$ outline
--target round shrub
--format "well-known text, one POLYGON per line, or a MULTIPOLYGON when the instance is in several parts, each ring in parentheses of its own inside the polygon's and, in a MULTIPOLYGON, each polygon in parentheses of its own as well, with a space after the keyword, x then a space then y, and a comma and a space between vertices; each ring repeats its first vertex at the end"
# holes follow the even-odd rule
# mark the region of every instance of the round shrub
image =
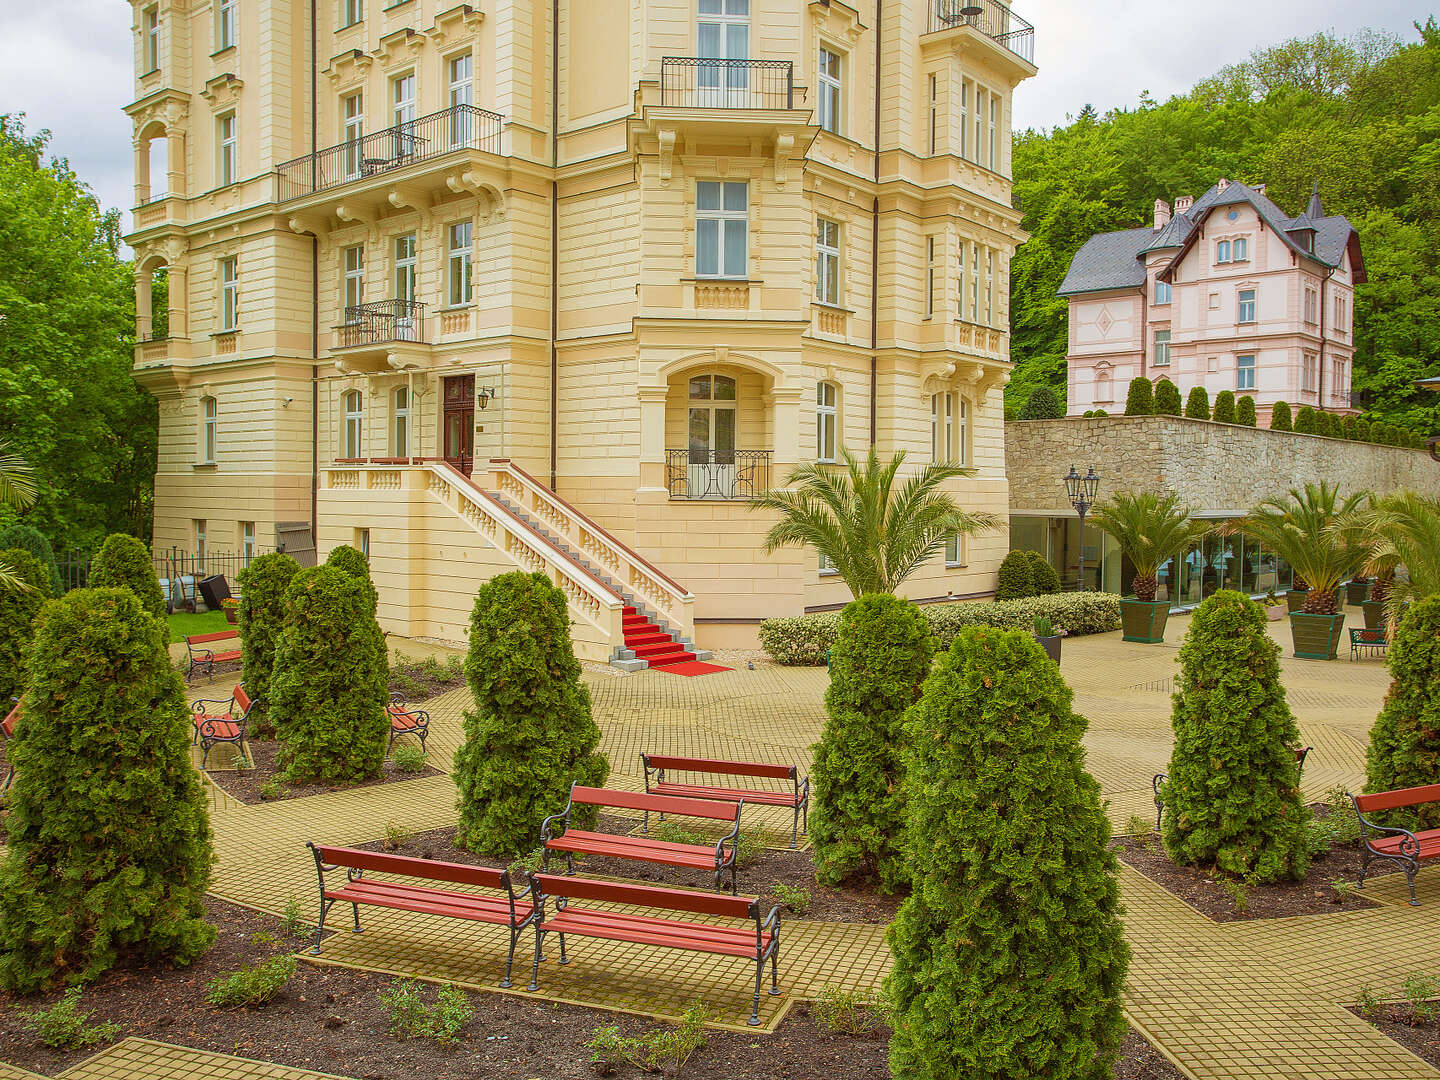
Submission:
POLYGON ((1293 431, 1293 425, 1291 408, 1288 402, 1282 400, 1274 403, 1271 414, 1270 429, 1280 431, 1293 431))
POLYGON ((1249 395, 1243 395, 1236 401, 1236 423, 1245 426, 1256 427, 1258 422, 1257 412, 1253 396, 1249 395))
POLYGON ((1032 564, 1026 552, 1019 550, 1013 550, 1007 554, 1000 565, 998 572, 998 583, 995 599, 999 601, 1014 600, 1036 595, 1032 564))
POLYGON ((89 980, 127 959, 189 964, 215 940, 215 930, 205 922, 203 901, 212 863, 211 833, 199 777, 190 760, 191 723, 181 678, 168 661, 166 623, 149 615, 131 590, 110 588, 76 590, 45 605, 38 620, 23 720, 8 750, 18 772, 11 792, 7 858, 0 870, 0 985, 27 994, 57 982, 89 980))
POLYGON ((1220 391, 1216 396, 1212 418, 1215 422, 1232 424, 1236 423, 1236 410, 1235 395, 1231 390, 1220 391))
POLYGON ((27 651, 34 636, 36 617, 47 597, 51 584, 50 568, 29 551, 17 548, 0 551, 0 563, 4 563, 26 588, 0 587, 0 717, 10 711, 12 697, 20 697, 27 683, 27 651))
MULTIPOLYGON (((1388 651, 1387 663, 1392 679, 1383 708, 1372 729, 1368 751, 1366 791, 1379 792, 1433 783, 1440 774, 1440 596, 1431 596, 1409 604, 1396 629, 1394 642, 1388 651)), ((1440 825, 1440 806, 1432 805, 1392 812, 1386 823, 1431 829, 1440 825)))
POLYGON ((1099 418, 1108 417, 1108 412, 1103 409, 1095 409, 1094 412, 1094 417, 1099 418))
POLYGON ((1217 867, 1224 872, 1259 884, 1303 877, 1309 864, 1307 833, 1309 814, 1301 798, 1295 750, 1300 735, 1280 680, 1279 647, 1266 632, 1267 620, 1261 607, 1236 590, 1219 590, 1196 608, 1180 654, 1180 688, 1173 698, 1174 746, 1164 789, 1163 840, 1167 852, 1176 863, 1217 867))
POLYGON ((117 587, 130 589, 140 600, 143 607, 154 615, 165 617, 165 600, 153 564, 150 550, 144 542, 135 537, 119 533, 109 535, 92 561, 88 581, 89 586, 94 588, 117 587))
POLYGON ((1018 417, 1022 420, 1034 420, 1059 419, 1064 417, 1065 411, 1052 389, 1047 386, 1039 386, 1032 390, 1018 417))
POLYGON ((56 558, 49 540, 37 529, 27 524, 16 524, 0 529, 0 551, 16 548, 26 550, 38 558, 47 567, 49 578, 47 596, 59 597, 64 590, 63 583, 56 558))
POLYGON ((277 647, 284 626, 286 590, 301 567, 292 557, 283 553, 273 553, 256 557, 238 573, 239 590, 238 621, 241 643, 244 684, 257 703, 251 714, 251 730, 258 736, 274 734, 274 726, 270 717, 269 700, 277 647))
POLYGON ((285 592, 284 623, 276 649, 270 689, 269 715, 283 746, 282 757, 290 778, 296 782, 346 783, 381 775, 390 725, 385 706, 388 700, 387 659, 383 637, 375 620, 372 595, 363 582, 329 566, 302 569, 293 576, 285 592))
POLYGON ((367 559, 359 550, 348 545, 341 545, 331 550, 324 565, 334 568, 363 583, 367 592, 371 598, 372 614, 378 603, 378 594, 373 584, 367 559))
MULTIPOLYGON (((581 667, 572 646, 566 596, 542 574, 514 572, 497 576, 478 589, 472 612, 465 670, 475 706, 464 715, 465 740, 454 756, 454 775, 459 813, 457 845, 491 857, 512 858, 536 848, 543 818, 564 810, 572 783, 602 787, 609 774, 609 761, 597 748, 601 734, 592 717, 590 695, 581 680, 581 667)), ((587 817, 578 809, 571 821, 583 825, 587 817)))
POLYGON ((849 880, 872 881, 888 892, 909 882, 902 842, 905 815, 902 779, 901 724, 904 712, 917 699, 933 658, 934 643, 926 620, 914 603, 886 594, 869 594, 849 604, 842 614, 831 661, 830 682, 825 698, 827 717, 820 741, 815 748, 811 777, 814 801, 810 826, 817 880, 832 885, 849 880))
POLYGON ((1196 386, 1191 389, 1187 398, 1185 414, 1187 418, 1202 420, 1207 420, 1211 418, 1208 392, 1204 386, 1196 386))
POLYGON ((893 1017, 889 1064, 894 1077, 921 1080, 980 1077, 995 1080, 1108 1077, 1125 1031, 1121 998, 1128 958, 1120 920, 1115 856, 1106 848, 1111 834, 1096 780, 1086 772, 1080 740, 1087 722, 1072 710, 1072 693, 1030 633, 966 629, 938 661, 905 725, 908 840, 912 863, 912 890, 887 934, 895 965, 884 986, 893 1017))
POLYGON ((1317 434, 1317 418, 1316 410, 1309 406, 1301 406, 1296 413, 1293 431, 1298 433, 1317 434))
POLYGON ((1153 388, 1152 384, 1148 378, 1141 376, 1131 380, 1127 395, 1125 415, 1129 416, 1152 415, 1156 412, 1153 388))
POLYGON ((1162 415, 1181 416, 1183 411, 1182 401, 1178 388, 1168 379, 1162 378, 1155 386, 1154 394, 1155 412, 1162 415))
POLYGON ((1047 558, 1040 552, 1031 550, 1025 552, 1031 566, 1033 591, 1036 596, 1059 593, 1061 587, 1058 573, 1047 558))

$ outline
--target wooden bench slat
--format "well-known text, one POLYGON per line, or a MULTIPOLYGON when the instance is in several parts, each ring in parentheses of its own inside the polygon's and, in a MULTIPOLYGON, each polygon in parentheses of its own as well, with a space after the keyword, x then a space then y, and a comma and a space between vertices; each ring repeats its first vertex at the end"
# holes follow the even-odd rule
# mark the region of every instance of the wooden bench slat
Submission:
MULTIPOLYGON (((338 890, 327 890, 324 895, 329 899, 429 914, 507 925, 512 921, 509 900, 494 897, 474 897, 441 890, 419 891, 387 888, 391 883, 353 882, 338 890)), ((524 919, 532 910, 532 904, 517 902, 515 906, 516 919, 524 919)))
POLYGON ((576 908, 571 906, 555 914, 554 919, 572 920, 597 925, 626 925, 637 929, 658 932, 672 932, 678 937, 730 938, 747 944, 753 952, 755 937, 753 921, 741 926, 691 922, 624 912, 576 908))
MULTIPOLYGON (((1415 832, 1417 847, 1416 857, 1422 861, 1440 856, 1440 829, 1415 832)), ((1380 837, 1369 842, 1370 846, 1378 852, 1387 852, 1398 853, 1408 839, 1399 835, 1380 837)))
POLYGON ((383 873, 390 873, 417 878, 503 889, 502 871, 493 868, 348 848, 315 845, 324 863, 383 873))
POLYGON ((731 775, 745 775, 758 777, 782 779, 794 779, 797 771, 794 767, 769 763, 745 762, 719 759, 693 758, 665 755, 643 754, 642 758, 650 769, 675 769, 731 775))
POLYGON ((592 788, 576 785, 572 792, 572 801, 579 804, 613 807, 734 822, 739 816, 739 805, 718 806, 708 801, 609 789, 592 788))
POLYGON ((1440 783, 1378 793, 1354 795, 1355 804, 1361 812, 1373 812, 1412 806, 1432 802, 1440 802, 1440 783))
POLYGON ((751 918, 758 907, 758 898, 691 890, 675 889, 541 873, 532 875, 532 879, 539 883, 542 895, 660 908, 736 918, 751 918))
POLYGON ((238 630, 229 630, 197 635, 187 635, 185 641, 189 644, 208 644, 215 641, 236 639, 240 638, 238 630))
MULTIPOLYGON (((714 871, 716 862, 713 848, 695 848, 692 853, 671 851, 665 852, 629 843, 608 843, 580 837, 572 838, 568 835, 548 841, 546 847, 554 851, 612 857, 638 861, 652 862, 682 868, 714 871)), ((623 841, 631 838, 617 838, 623 841)))
MULTIPOLYGON (((571 923, 564 914, 557 919, 539 925, 543 931, 569 934, 642 944, 648 944, 685 950, 750 958, 756 955, 756 942, 752 931, 745 943, 727 941, 717 938, 686 937, 658 931, 631 929, 618 922, 596 923, 576 921, 571 923)), ((769 945, 769 934, 762 937, 765 945, 769 945)))
POLYGON ((694 785, 664 781, 652 785, 650 790, 657 793, 685 797, 729 801, 744 799, 747 803, 778 806, 793 807, 800 800, 791 792, 779 792, 694 785))

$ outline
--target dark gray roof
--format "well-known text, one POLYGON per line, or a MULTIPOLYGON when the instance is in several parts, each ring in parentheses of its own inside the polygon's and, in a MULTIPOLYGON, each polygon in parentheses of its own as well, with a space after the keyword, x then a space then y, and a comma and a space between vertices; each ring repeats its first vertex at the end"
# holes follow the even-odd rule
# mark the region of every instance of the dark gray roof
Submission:
POLYGON ((1145 281, 1146 269, 1141 255, 1155 234, 1152 228, 1140 228, 1093 235, 1077 252, 1058 291, 1058 295, 1064 295, 1123 288, 1139 287, 1145 281))

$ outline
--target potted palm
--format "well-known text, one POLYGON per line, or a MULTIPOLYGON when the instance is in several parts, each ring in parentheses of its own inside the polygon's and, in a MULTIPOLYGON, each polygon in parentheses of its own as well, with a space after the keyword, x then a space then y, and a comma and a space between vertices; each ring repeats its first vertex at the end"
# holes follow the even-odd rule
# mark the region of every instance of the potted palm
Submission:
POLYGON ((1033 633, 1036 640, 1046 652, 1048 656, 1058 664, 1061 658, 1061 644, 1063 635, 1056 631, 1051 620, 1044 616, 1036 616, 1033 621, 1033 633))
POLYGON ((1302 610, 1308 597, 1308 586, 1298 573, 1293 575, 1291 588, 1287 591, 1285 600, 1288 613, 1302 610))
POLYGON ((1371 580, 1363 606, 1366 629, 1378 629, 1397 620, 1407 602, 1440 590, 1440 501, 1419 496, 1410 491, 1372 499, 1365 508, 1348 515, 1335 527, 1338 533, 1363 551, 1363 571, 1371 580), (1397 580, 1397 569, 1402 566, 1407 570, 1404 580, 1397 580))
POLYGON ((1094 524, 1116 540, 1136 570, 1131 584, 1133 596, 1120 600, 1123 640, 1147 643, 1162 643, 1170 606, 1169 600, 1156 600, 1159 568, 1211 531, 1208 526, 1191 521, 1189 509, 1180 505, 1179 497, 1173 493, 1164 497, 1151 493, 1119 493, 1096 507, 1093 517, 1094 524))
POLYGON ((1337 592, 1342 582, 1364 563, 1364 551, 1339 525, 1369 493, 1361 492, 1341 500, 1335 487, 1324 482, 1290 490, 1287 497, 1269 499, 1257 506, 1238 526, 1289 563, 1308 587, 1302 608, 1290 612, 1295 657, 1311 659, 1334 659, 1344 628, 1344 611, 1337 611, 1337 592))

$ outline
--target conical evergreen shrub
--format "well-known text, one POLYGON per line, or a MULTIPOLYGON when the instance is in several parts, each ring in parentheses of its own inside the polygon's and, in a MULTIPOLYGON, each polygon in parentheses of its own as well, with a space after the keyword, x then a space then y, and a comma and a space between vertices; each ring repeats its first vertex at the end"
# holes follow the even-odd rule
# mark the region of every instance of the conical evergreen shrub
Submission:
MULTIPOLYGON (((542 818, 564 810, 572 783, 602 787, 609 775, 609 761, 597 748, 601 734, 592 716, 589 691, 581 681, 581 666, 573 651, 566 596, 542 574, 515 572, 498 575, 478 590, 472 612, 465 670, 475 706, 464 717, 465 740, 454 756, 454 772, 460 816, 456 844, 489 857, 512 858, 537 847, 542 818)), ((595 817, 578 810, 571 821, 582 825, 595 817)))
POLYGON ((887 594, 868 594, 848 604, 841 616, 836 641, 830 655, 830 683, 825 696, 827 717, 820 742, 814 747, 811 777, 813 800, 810 829, 817 880, 830 886, 845 881, 872 881, 888 892, 908 883, 907 861, 902 844, 905 817, 902 772, 901 724, 905 710, 916 701, 933 657, 934 643, 927 620, 913 603, 887 594))
POLYGON ((1356 422, 1356 437, 1358 441, 1369 442, 1373 439, 1372 425, 1370 421, 1360 417, 1356 422))
POLYGON ((1057 593, 1061 591, 1059 575, 1048 559, 1039 551, 1027 550, 1025 553, 1030 563, 1033 595, 1044 595, 1057 593))
MULTIPOLYGON (((1388 652, 1387 663, 1392 679, 1382 710, 1372 728, 1367 757, 1366 791, 1377 792, 1436 783, 1440 776, 1440 596, 1431 596, 1408 605, 1395 630, 1395 639, 1388 652)), ((1386 823, 1420 828, 1440 828, 1440 806, 1432 805, 1391 812, 1386 823)))
POLYGON ((1064 408, 1051 388, 1047 386, 1040 386, 1032 390, 1018 417, 1022 420, 1038 420, 1063 418, 1065 414, 1064 408))
POLYGON ((921 699, 905 718, 908 843, 913 874, 912 888, 888 934, 895 965, 884 987, 892 1012, 891 1073, 898 1080, 1034 1080, 1101 1080, 1108 1077, 1126 1029, 1120 1001, 1129 954, 1121 930, 1115 856, 1106 848, 1111 834, 1096 780, 1086 772, 1080 740, 1087 721, 1072 711, 1072 692, 1029 633, 976 627, 963 630, 934 666, 921 699))
POLYGON ((1168 379, 1162 378, 1155 386, 1154 396, 1155 410, 1157 414, 1181 416, 1183 412, 1182 400, 1178 388, 1168 379))
POLYGON ((18 771, 10 795, 6 859, 0 870, 0 985, 25 994, 60 981, 90 980, 124 960, 162 960, 184 966, 199 956, 216 938, 202 907, 212 864, 211 833, 199 777, 190 760, 191 723, 180 676, 169 663, 165 622, 149 615, 131 590, 111 588, 75 590, 45 605, 38 620, 24 714, 15 739, 6 748, 18 771))
POLYGON ((1270 429, 1280 431, 1293 431, 1292 413, 1290 405, 1282 400, 1274 403, 1271 414, 1270 429))
POLYGON ((1232 424, 1236 423, 1236 414, 1235 395, 1231 390, 1220 391, 1216 396, 1212 418, 1215 422, 1232 424))
POLYGON ((370 574, 368 560, 359 550, 348 545, 340 545, 330 551, 325 565, 337 569, 351 577, 362 582, 371 599, 372 615, 378 604, 378 594, 370 574))
POLYGON ((1185 416, 1192 419, 1207 420, 1211 418, 1208 392, 1204 386, 1195 386, 1190 391, 1187 400, 1185 416))
POLYGON ((0 718, 10 711, 12 697, 20 697, 26 685, 28 669, 26 655, 35 632, 35 619, 48 596, 51 585, 50 568, 29 551, 17 548, 0 551, 0 564, 5 564, 27 588, 0 587, 0 718))
POLYGON ((1156 411, 1152 382, 1147 378, 1140 376, 1131 380, 1128 391, 1125 412, 1126 416, 1153 415, 1156 411))
POLYGON ((56 557, 49 541, 38 529, 26 524, 16 524, 0 529, 0 551, 16 548, 25 550, 36 556, 47 567, 50 577, 47 596, 58 597, 63 593, 64 588, 56 557))
POLYGON ((1295 750, 1300 735, 1280 680, 1279 647, 1267 634, 1265 612, 1241 592, 1222 589, 1205 600, 1195 611, 1180 654, 1180 688, 1173 698, 1174 743, 1164 797, 1163 838, 1166 851, 1177 864, 1219 867, 1221 871, 1259 884, 1303 877, 1308 866, 1307 828, 1310 815, 1301 798, 1295 750))
POLYGON ((1256 427, 1258 422, 1257 412, 1253 396, 1249 395, 1242 395, 1236 403, 1236 423, 1245 426, 1256 427))
POLYGON ((129 589, 136 594, 147 611, 161 617, 165 616, 165 601, 152 560, 150 549, 144 542, 133 536, 118 533, 109 535, 92 561, 87 585, 93 588, 118 587, 129 589))
POLYGON ((289 585, 301 568, 294 558, 285 553, 272 553, 255 558, 239 572, 238 581, 241 593, 238 606, 238 623, 241 642, 243 679, 246 688, 257 703, 251 714, 250 729, 256 736, 271 735, 275 731, 270 715, 269 701, 276 652, 285 621, 285 595, 289 585))
POLYGON ((1301 406, 1296 413, 1293 430, 1298 433, 1317 434, 1317 413, 1311 406, 1301 406))
POLYGON ((995 597, 996 601, 1020 599, 1036 595, 1033 565, 1027 553, 1021 550, 1013 550, 1006 555, 999 568, 997 589, 995 597))
POLYGON ((389 733, 387 663, 384 640, 374 616, 373 595, 364 582, 330 566, 303 569, 294 575, 285 592, 285 620, 276 649, 270 690, 269 715, 284 746, 281 756, 291 779, 297 782, 346 783, 377 776, 382 770, 389 733))

